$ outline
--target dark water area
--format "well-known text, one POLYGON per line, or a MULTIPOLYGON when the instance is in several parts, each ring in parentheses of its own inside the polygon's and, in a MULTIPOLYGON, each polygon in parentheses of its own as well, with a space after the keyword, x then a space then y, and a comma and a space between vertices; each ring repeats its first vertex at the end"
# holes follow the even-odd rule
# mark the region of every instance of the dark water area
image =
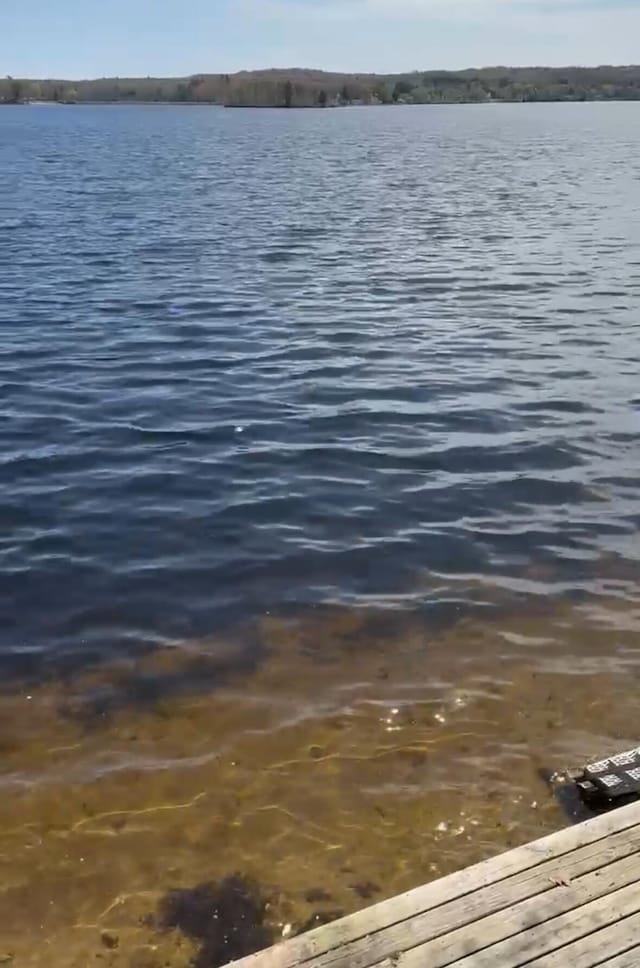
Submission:
POLYGON ((82 661, 171 639, 201 635, 232 619, 284 606, 328 602, 430 606, 416 577, 432 571, 508 577, 534 564, 550 564, 566 585, 580 588, 603 552, 637 560, 639 421, 640 169, 636 104, 233 113, 215 109, 27 107, 0 116, 1 537, 3 666, 37 670, 66 656, 82 661))
MULTIPOLYGON (((9 886, 0 899, 3 922, 17 926, 9 944, 31 964, 86 965, 96 944, 111 965, 145 964, 147 915, 167 898, 195 897, 207 909, 220 885, 256 883, 280 914, 277 924, 257 924, 260 938, 312 923, 332 911, 349 911, 368 903, 354 887, 371 884, 370 899, 407 888, 563 823, 539 779, 542 770, 638 743, 633 723, 640 659, 640 105, 612 103, 242 112, 203 107, 20 107, 0 112, 0 788, 0 873, 9 886), (49 907, 64 884, 67 915, 49 907)), ((170 965, 186 965, 183 949, 162 954, 170 965)), ((219 941, 202 935, 201 965, 219 941)))

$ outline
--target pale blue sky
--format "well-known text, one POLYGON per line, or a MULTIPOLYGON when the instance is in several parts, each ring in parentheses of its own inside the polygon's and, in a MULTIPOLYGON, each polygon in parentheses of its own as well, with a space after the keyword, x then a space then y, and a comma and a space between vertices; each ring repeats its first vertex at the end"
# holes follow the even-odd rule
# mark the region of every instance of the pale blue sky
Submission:
POLYGON ((392 71, 508 64, 566 64, 631 63, 640 61, 640 0, 23 0, 0 0, 0 73, 21 76, 93 77, 107 75, 175 75, 199 72, 229 72, 244 68, 305 66, 348 71, 392 71))

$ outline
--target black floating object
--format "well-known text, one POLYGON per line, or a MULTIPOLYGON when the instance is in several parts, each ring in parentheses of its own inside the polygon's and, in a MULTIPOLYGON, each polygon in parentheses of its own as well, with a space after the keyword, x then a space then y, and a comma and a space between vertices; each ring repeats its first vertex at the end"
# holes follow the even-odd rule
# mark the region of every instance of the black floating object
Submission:
POLYGON ((583 801, 596 809, 609 809, 640 798, 640 748, 637 748, 586 766, 581 774, 574 776, 576 787, 583 801))

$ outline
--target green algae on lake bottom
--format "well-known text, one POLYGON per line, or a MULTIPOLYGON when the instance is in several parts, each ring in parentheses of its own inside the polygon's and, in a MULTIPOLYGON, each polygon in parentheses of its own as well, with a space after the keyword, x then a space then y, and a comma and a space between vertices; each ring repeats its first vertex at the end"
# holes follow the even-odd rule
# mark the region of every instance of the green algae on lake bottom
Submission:
POLYGON ((201 884, 193 888, 183 888, 170 891, 161 901, 157 925, 162 930, 177 929, 189 938, 199 942, 201 946, 194 960, 194 968, 217 968, 267 947, 274 941, 274 932, 266 924, 268 901, 262 894, 258 885, 238 875, 232 875, 218 884, 211 883, 201 884))
POLYGON ((216 962, 400 892, 561 826, 566 820, 540 774, 634 744, 640 657, 638 597, 628 580, 619 594, 586 598, 579 606, 546 598, 507 599, 487 616, 468 614, 449 628, 434 629, 418 616, 336 608, 262 621, 257 631, 265 658, 248 672, 223 676, 214 689, 161 689, 154 702, 115 703, 104 716, 77 715, 99 690, 119 690, 129 677, 176 683, 197 659, 200 670, 233 653, 233 640, 193 642, 18 693, 14 688, 0 699, 1 770, 0 775, 0 952, 13 955, 16 965, 80 968, 94 962, 116 968, 212 968, 216 962), (212 910, 222 914, 221 931, 206 924, 212 910))

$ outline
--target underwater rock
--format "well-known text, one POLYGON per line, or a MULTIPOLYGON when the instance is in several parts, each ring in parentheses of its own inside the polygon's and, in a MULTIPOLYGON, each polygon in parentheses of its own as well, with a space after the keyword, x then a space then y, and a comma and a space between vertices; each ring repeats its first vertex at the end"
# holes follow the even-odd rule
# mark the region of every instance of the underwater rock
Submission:
POLYGON ((323 903, 332 901, 332 895, 322 888, 313 888, 305 893, 305 901, 310 904, 323 903))
POLYGON ((381 893, 381 888, 373 882, 368 881, 361 883, 357 883, 350 885, 351 890, 359 897, 364 900, 370 900, 377 894, 381 893))
POLYGON ((112 932, 105 930, 101 934, 101 941, 103 946, 110 950, 116 949, 119 945, 119 939, 117 935, 112 932))

